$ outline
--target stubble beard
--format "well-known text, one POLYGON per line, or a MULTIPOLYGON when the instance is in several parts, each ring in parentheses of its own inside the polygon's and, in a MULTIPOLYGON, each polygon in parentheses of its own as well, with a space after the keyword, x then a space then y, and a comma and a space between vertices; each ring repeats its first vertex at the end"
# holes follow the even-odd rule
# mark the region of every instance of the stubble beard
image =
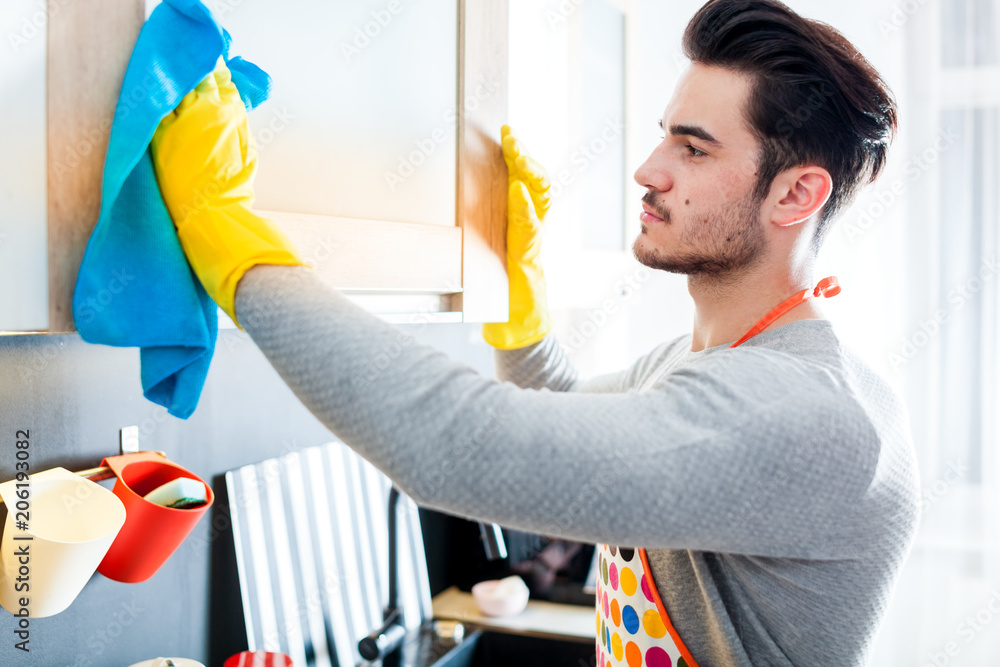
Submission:
MULTIPOLYGON (((667 254, 658 248, 642 248, 640 242, 646 233, 646 224, 633 245, 633 254, 640 263, 652 269, 712 280, 732 277, 757 263, 763 257, 767 244, 758 218, 762 199, 752 191, 731 209, 730 215, 720 215, 693 220, 677 244, 685 247, 667 254)), ((651 190, 642 199, 667 225, 672 224, 670 211, 658 203, 651 190)))

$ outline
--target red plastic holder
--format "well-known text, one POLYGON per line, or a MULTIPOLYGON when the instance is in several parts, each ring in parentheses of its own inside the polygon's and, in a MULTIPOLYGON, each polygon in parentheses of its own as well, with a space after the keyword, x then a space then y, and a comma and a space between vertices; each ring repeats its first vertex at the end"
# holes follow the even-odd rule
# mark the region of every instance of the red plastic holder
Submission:
POLYGON ((211 487, 196 475, 155 452, 140 452, 105 458, 102 463, 113 471, 117 479, 112 491, 125 505, 127 519, 98 568, 98 572, 112 580, 128 583, 142 582, 152 577, 173 553, 213 503, 214 497, 211 487), (143 496, 161 485, 181 477, 197 480, 205 485, 207 502, 199 507, 188 509, 168 508, 145 500, 143 496))
POLYGON ((293 663, 290 657, 283 653, 268 652, 261 650, 256 651, 245 651, 232 656, 225 661, 224 667, 293 667, 293 663))

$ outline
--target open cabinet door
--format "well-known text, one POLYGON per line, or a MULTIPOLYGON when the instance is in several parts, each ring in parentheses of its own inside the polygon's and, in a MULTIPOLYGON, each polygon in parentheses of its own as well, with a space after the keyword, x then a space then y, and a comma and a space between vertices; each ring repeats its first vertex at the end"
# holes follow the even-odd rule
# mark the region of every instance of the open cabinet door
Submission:
POLYGON ((506 1, 440 2, 414 9, 400 2, 377 0, 290 0, 281 4, 250 0, 220 19, 234 37, 233 49, 269 72, 274 80, 272 98, 250 116, 261 155, 256 205, 287 232, 305 257, 331 285, 344 290, 376 312, 417 315, 432 320, 507 319, 506 280, 503 256, 506 175, 499 147, 499 127, 506 119, 506 1))

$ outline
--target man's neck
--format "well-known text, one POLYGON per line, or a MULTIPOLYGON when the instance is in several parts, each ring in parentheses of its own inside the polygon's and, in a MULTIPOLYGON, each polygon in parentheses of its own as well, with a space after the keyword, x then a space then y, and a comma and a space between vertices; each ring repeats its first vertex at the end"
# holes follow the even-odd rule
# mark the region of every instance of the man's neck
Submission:
MULTIPOLYGON (((814 286, 811 267, 793 272, 786 270, 770 271, 765 267, 757 267, 739 275, 721 276, 689 276, 688 283, 689 291, 695 303, 695 311, 691 351, 697 351, 723 344, 735 342, 776 306, 800 291, 814 286)), ((814 299, 810 299, 789 311, 765 329, 770 330, 791 322, 804 319, 822 319, 823 316, 814 299)))

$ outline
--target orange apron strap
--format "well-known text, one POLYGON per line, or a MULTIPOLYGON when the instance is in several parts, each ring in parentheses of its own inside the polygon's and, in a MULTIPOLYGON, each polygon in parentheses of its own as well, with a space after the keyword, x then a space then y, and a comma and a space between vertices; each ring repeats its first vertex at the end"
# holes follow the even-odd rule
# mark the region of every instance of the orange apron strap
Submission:
MULTIPOLYGON (((813 290, 806 289, 787 299, 772 310, 759 321, 737 341, 729 347, 736 347, 765 329, 782 316, 797 306, 814 297, 822 297, 827 298, 835 296, 840 293, 841 289, 837 277, 831 276, 821 280, 813 290)), ((667 631, 689 667, 698 667, 695 661, 670 620, 656 586, 652 579, 652 571, 649 565, 647 553, 645 548, 639 548, 638 551, 644 571, 642 576, 649 576, 649 588, 655 605, 667 631)))
POLYGON ((660 616, 675 645, 681 653, 689 667, 698 667, 696 662, 676 631, 666 611, 652 576, 652 571, 649 565, 647 553, 645 548, 639 548, 638 551, 644 570, 644 576, 649 575, 649 589, 660 616))
POLYGON ((841 289, 838 280, 834 275, 821 280, 813 290, 806 289, 787 299, 772 310, 759 321, 737 341, 729 347, 737 347, 747 340, 761 332, 782 316, 811 297, 823 297, 827 298, 835 296, 840 293, 841 289))

